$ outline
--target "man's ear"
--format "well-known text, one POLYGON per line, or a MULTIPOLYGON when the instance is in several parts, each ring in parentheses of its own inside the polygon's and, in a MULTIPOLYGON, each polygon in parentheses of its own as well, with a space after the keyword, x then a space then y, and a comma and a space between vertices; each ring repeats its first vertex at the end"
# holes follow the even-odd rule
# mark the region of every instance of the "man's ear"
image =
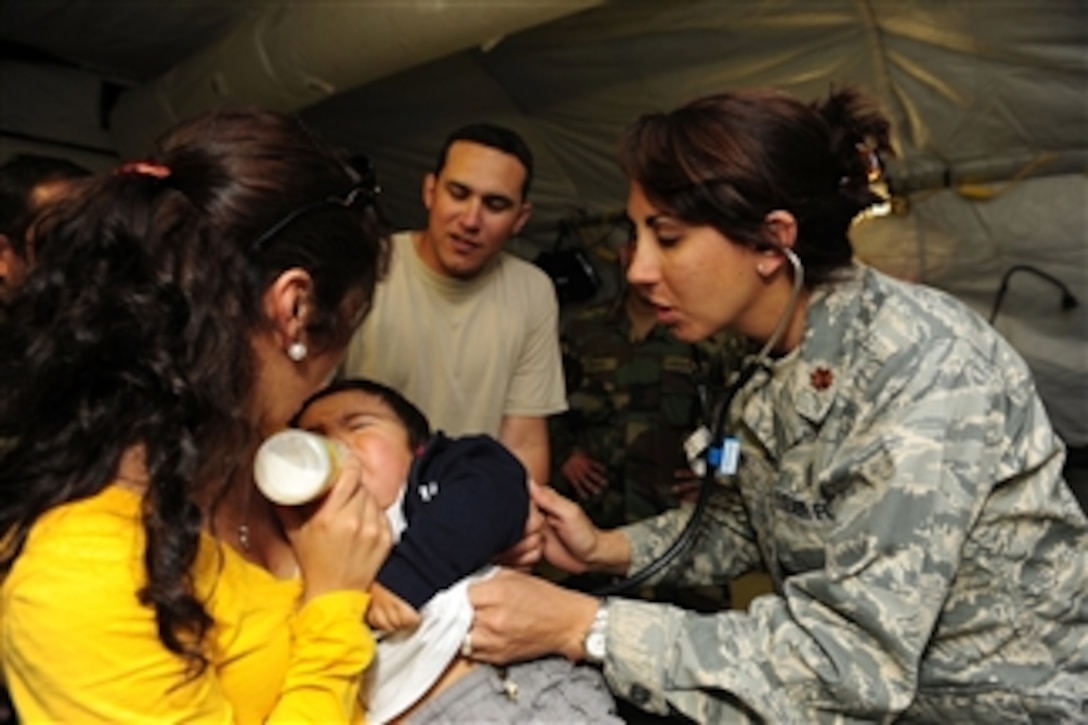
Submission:
POLYGON ((304 342, 306 325, 312 312, 311 306, 313 282, 309 273, 302 268, 294 267, 283 271, 266 289, 263 300, 265 314, 271 322, 276 335, 278 344, 285 350, 293 343, 304 342))
POLYGON ((522 204, 512 229, 512 236, 519 234, 521 230, 530 219, 532 211, 532 204, 528 201, 522 202, 522 204))
POLYGON ((422 182, 421 193, 422 200, 425 208, 429 211, 433 205, 437 183, 437 179, 434 173, 427 173, 424 177, 422 182))

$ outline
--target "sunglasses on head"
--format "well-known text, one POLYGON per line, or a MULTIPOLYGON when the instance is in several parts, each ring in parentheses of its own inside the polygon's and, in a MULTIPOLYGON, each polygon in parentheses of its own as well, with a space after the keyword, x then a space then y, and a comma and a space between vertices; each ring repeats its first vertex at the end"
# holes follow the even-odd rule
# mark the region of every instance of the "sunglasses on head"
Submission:
POLYGON ((330 208, 340 208, 347 209, 355 207, 357 203, 361 204, 360 208, 366 208, 374 205, 381 190, 377 184, 375 174, 368 160, 354 158, 349 162, 359 178, 352 186, 342 193, 329 196, 294 209, 258 236, 251 246, 252 251, 259 251, 275 236, 301 217, 319 210, 330 208))

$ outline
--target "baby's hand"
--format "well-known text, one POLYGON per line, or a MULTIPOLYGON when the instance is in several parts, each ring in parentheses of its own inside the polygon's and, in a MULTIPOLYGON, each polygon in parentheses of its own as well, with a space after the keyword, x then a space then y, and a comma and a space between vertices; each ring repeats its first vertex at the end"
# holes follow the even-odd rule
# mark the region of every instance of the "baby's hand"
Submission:
POLYGON ((372 630, 390 632, 418 627, 420 620, 420 616, 414 608, 394 593, 375 581, 370 588, 371 602, 366 615, 367 624, 372 630))

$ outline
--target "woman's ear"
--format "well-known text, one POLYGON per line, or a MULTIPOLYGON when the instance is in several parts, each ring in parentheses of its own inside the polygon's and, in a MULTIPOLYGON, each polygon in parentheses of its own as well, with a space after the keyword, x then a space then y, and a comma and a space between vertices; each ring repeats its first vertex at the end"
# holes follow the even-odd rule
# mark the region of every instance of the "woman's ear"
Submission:
POLYGON ((303 269, 295 267, 286 270, 279 275, 266 290, 264 297, 264 306, 265 314, 271 322, 277 339, 277 343, 288 357, 297 362, 304 358, 307 354, 305 335, 306 324, 311 313, 310 309, 313 284, 310 274, 303 269))
POLYGON ((773 245, 759 253, 759 258, 756 268, 759 275, 766 279, 771 278, 787 262, 781 249, 793 249, 796 240, 797 232, 797 222, 792 213, 784 210, 774 210, 767 214, 764 221, 765 232, 769 241, 773 245))
POLYGON ((765 216, 764 224, 771 239, 778 247, 792 249, 795 245, 797 234, 797 220, 791 212, 783 210, 773 210, 765 216))

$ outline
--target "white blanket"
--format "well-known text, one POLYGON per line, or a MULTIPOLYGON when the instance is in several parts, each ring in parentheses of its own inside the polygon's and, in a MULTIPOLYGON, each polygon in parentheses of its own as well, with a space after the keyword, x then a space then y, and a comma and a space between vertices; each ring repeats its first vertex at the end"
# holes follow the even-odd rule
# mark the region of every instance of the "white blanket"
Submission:
MULTIPOLYGON (((438 593, 425 604, 420 613, 421 623, 417 629, 388 634, 379 640, 376 658, 364 675, 364 686, 361 695, 367 711, 367 722, 382 725, 412 706, 432 687, 459 652, 465 636, 472 627, 473 611, 468 599, 468 585, 493 575, 497 567, 489 566, 438 593)), ((401 506, 395 504, 386 511, 396 536, 403 530, 404 522, 398 515, 401 506)))

